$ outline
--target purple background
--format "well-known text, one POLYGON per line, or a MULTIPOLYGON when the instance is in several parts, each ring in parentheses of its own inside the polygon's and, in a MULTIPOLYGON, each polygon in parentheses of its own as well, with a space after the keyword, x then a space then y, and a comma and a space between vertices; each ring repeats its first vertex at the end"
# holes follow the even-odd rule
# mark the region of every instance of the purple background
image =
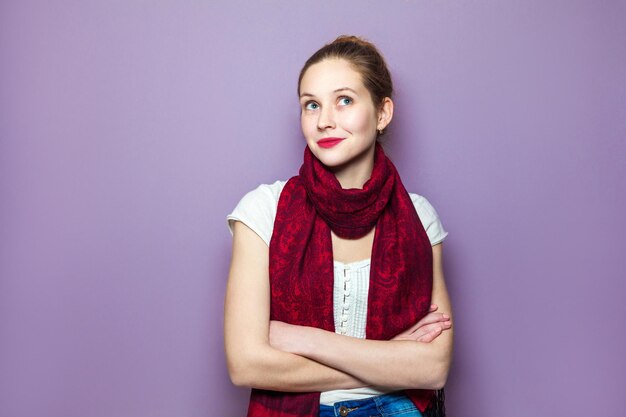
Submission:
POLYGON ((450 235, 444 244, 446 274, 456 314, 455 358, 447 389, 449 415, 488 417, 622 415, 626 384, 625 295, 626 199, 624 188, 626 144, 626 7, 623 1, 523 1, 268 2, 134 1, 1 1, 0 11, 0 415, 10 417, 243 416, 249 390, 232 387, 227 375, 223 355, 222 312, 231 241, 224 218, 244 194, 261 183, 291 177, 300 165, 304 143, 299 127, 296 83, 299 69, 311 52, 341 33, 361 34, 377 44, 388 59, 397 88, 395 117, 387 148, 410 191, 425 195, 438 211, 450 235))

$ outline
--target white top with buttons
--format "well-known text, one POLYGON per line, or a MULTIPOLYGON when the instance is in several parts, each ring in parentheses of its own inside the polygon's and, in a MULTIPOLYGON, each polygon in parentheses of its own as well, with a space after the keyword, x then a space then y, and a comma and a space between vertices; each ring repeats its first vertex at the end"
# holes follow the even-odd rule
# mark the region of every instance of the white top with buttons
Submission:
POLYGON ((336 332, 340 334, 361 338, 365 338, 368 293, 369 287, 370 260, 367 259, 346 264, 334 260, 335 277, 334 282, 334 292, 333 296, 334 304, 334 319, 336 332))

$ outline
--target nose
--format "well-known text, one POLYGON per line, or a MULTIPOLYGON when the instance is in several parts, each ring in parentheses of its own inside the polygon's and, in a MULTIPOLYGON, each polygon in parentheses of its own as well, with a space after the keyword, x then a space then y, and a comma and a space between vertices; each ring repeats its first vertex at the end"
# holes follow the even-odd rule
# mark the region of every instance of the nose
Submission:
POLYGON ((334 116, 332 107, 325 106, 320 109, 318 120, 318 125, 317 123, 318 130, 322 131, 328 128, 334 128, 335 126, 334 116))

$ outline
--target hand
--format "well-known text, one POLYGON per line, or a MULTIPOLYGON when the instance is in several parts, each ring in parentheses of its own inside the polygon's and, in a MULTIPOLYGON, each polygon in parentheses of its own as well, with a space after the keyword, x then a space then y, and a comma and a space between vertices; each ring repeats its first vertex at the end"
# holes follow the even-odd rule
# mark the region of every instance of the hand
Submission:
POLYGON ((405 340, 429 343, 439 336, 445 330, 450 329, 452 325, 450 317, 448 315, 441 313, 434 313, 439 307, 435 304, 431 304, 428 314, 415 324, 406 330, 397 335, 390 340, 405 340))

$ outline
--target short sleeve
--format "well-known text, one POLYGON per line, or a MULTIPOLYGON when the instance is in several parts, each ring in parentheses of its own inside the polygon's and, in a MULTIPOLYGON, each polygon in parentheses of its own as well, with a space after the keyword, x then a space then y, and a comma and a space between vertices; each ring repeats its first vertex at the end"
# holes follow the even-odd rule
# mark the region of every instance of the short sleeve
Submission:
POLYGON ((434 208, 426 198, 420 195, 412 193, 409 193, 416 210, 424 228, 428 236, 432 246, 442 242, 447 237, 448 233, 444 228, 442 223, 437 213, 434 208))
POLYGON ((253 190, 244 195, 231 213, 226 216, 227 225, 232 236, 233 234, 233 221, 240 221, 245 224, 259 236, 269 246, 276 214, 279 196, 286 181, 279 181, 269 184, 262 184, 253 190))

